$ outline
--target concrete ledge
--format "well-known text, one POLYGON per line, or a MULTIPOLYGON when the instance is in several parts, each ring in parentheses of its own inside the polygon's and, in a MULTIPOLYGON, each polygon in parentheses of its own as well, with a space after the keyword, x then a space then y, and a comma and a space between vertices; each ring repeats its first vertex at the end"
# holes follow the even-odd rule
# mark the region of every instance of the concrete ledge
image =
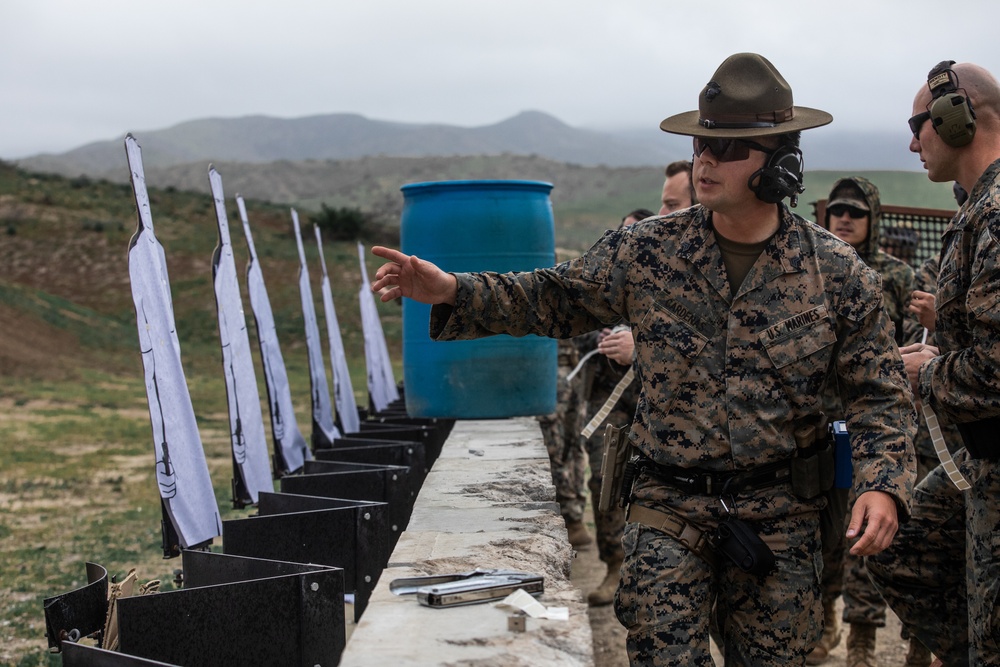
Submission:
POLYGON ((569 582, 573 555, 556 502, 549 464, 537 422, 533 417, 503 420, 458 421, 423 484, 407 528, 401 536, 361 620, 353 630, 340 664, 349 667, 397 665, 478 665, 504 667, 523 665, 593 665, 591 632, 583 595, 569 582), (472 570, 478 567, 514 569, 544 574, 545 593, 538 599, 547 607, 569 607, 568 622, 528 618, 524 633, 508 630, 510 610, 487 603, 444 609, 424 607, 411 596, 395 596, 388 590, 392 579, 472 570))

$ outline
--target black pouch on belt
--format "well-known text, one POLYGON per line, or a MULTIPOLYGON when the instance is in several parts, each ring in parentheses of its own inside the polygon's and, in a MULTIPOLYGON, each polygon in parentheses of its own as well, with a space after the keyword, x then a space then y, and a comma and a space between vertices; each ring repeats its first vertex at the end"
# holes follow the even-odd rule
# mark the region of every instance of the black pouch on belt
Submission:
POLYGON ((744 522, 730 515, 724 521, 720 523, 712 538, 712 544, 721 553, 725 555, 742 570, 758 576, 764 576, 768 574, 775 568, 776 562, 774 555, 765 542, 744 522))

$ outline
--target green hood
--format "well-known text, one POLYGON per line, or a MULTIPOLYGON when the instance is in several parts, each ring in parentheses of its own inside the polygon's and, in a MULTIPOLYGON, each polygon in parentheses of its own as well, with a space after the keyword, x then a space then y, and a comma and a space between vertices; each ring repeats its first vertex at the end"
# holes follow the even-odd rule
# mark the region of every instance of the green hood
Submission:
MULTIPOLYGON (((865 177, 849 177, 840 179, 834 183, 827 201, 832 200, 835 193, 846 185, 852 185, 862 194, 870 209, 868 235, 861 247, 856 248, 859 255, 867 262, 877 254, 879 248, 881 211, 879 189, 865 177)), ((829 230, 829 214, 827 213, 822 225, 829 230)))

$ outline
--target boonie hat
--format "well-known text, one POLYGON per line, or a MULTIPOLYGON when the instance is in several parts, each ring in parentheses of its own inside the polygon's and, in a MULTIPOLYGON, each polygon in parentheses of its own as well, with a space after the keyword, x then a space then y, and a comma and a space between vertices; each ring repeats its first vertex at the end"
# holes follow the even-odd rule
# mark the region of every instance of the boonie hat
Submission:
POLYGON ((663 120, 660 125, 662 131, 683 135, 709 137, 755 137, 787 133, 826 125, 833 120, 832 115, 824 111, 806 107, 794 106, 791 88, 775 67, 763 56, 752 53, 739 53, 726 58, 700 93, 698 110, 674 115, 663 120))

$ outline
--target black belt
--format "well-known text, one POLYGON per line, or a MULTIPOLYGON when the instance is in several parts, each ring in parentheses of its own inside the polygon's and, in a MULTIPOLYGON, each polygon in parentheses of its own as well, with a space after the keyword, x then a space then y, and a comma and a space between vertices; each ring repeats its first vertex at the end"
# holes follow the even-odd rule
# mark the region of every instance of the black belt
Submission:
POLYGON ((1000 460, 1000 417, 994 417, 971 422, 956 424, 967 451, 972 458, 979 459, 1000 460))
POLYGON ((659 464, 649 459, 645 459, 639 463, 643 469, 659 481, 677 488, 690 495, 720 495, 724 494, 737 495, 744 492, 757 490, 791 482, 791 460, 785 460, 762 465, 748 470, 736 471, 715 471, 697 468, 688 468, 659 464))

